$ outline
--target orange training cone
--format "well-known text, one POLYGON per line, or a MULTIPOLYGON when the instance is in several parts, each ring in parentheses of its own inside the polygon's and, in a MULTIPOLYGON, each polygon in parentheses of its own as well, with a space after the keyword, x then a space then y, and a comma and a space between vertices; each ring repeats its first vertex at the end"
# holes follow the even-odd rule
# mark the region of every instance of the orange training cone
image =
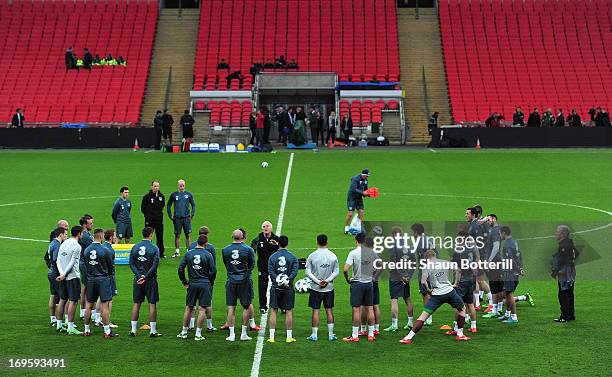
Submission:
POLYGON ((481 149, 481 145, 479 139, 480 138, 477 138, 476 149, 481 149))
POLYGON ((139 150, 140 149, 139 146, 138 140, 136 137, 135 142, 135 143, 133 147, 133 151, 135 152, 139 150))

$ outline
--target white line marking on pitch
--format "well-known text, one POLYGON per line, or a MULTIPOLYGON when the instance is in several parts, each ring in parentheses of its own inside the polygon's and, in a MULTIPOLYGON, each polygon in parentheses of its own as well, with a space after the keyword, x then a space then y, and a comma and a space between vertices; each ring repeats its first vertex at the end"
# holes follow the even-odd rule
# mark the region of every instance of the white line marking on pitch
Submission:
MULTIPOLYGON (((251 377, 259 377, 259 369, 263 350, 268 313, 266 312, 261 317, 260 325, 261 329, 258 334, 252 367, 251 372, 251 377)), ((286 176, 277 223, 276 234, 281 235, 284 217, 285 208, 291 175, 294 153, 291 153, 288 165, 286 176)), ((270 284, 268 287, 268 299, 269 295, 270 284)))
POLYGON ((429 148, 430 151, 434 153, 438 153, 437 152, 435 149, 429 148))
POLYGON ((153 149, 143 152, 146 154, 149 153, 156 151, 153 149))

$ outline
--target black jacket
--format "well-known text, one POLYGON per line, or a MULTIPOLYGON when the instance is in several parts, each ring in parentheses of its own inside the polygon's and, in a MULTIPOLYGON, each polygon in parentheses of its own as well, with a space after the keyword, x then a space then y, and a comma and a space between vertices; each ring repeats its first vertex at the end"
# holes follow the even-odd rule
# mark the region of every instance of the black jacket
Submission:
POLYGON ((85 54, 83 58, 83 64, 85 68, 87 68, 91 67, 93 61, 93 57, 92 56, 89 52, 85 54))
POLYGON ((525 125, 524 120, 524 113, 520 112, 515 112, 513 116, 513 125, 519 125, 522 127, 525 125))
POLYGON ((162 115, 162 121, 163 126, 169 127, 173 125, 174 123, 173 117, 169 114, 165 113, 167 114, 162 115))
POLYGON ((193 126, 193 125, 195 122, 194 118, 190 115, 189 114, 187 115, 183 115, 181 118, 180 122, 182 126, 193 126))
POLYGON ((535 112, 530 114, 528 119, 527 126, 528 127, 540 127, 541 123, 541 117, 539 113, 535 113, 535 112))
POLYGON ((582 125, 581 119, 579 115, 577 114, 570 114, 568 117, 568 122, 569 126, 576 127, 581 127, 582 125))
POLYGON ((555 126, 558 127, 565 127, 565 116, 562 114, 564 113, 559 113, 556 120, 555 121, 555 126))
POLYGON ((164 121, 163 122, 163 117, 159 117, 155 116, 154 119, 154 128, 158 128, 161 129, 163 127, 164 121))
POLYGON ((156 195, 150 190, 147 194, 143 196, 141 206, 141 211, 144 215, 146 222, 153 221, 163 221, 163 212, 166 203, 164 195, 159 191, 156 195))
POLYGON ((12 127, 24 128, 24 116, 22 115, 18 115, 16 112, 13 116, 12 121, 12 127))
POLYGON ((352 134, 353 124, 352 119, 350 118, 342 118, 340 125, 341 131, 344 132, 348 129, 348 134, 352 134))
POLYGON ((257 255, 257 266, 259 271, 266 272, 268 271, 268 261, 270 256, 276 252, 279 248, 278 243, 279 237, 272 233, 270 238, 266 239, 261 231, 258 236, 251 241, 251 246, 255 251, 257 255), (276 241, 276 245, 269 242, 273 240, 276 241))

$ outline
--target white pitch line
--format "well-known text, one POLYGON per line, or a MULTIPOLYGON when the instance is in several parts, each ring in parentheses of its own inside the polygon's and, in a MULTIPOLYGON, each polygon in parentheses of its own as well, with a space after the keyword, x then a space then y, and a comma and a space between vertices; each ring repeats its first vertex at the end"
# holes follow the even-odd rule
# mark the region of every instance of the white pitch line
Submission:
POLYGON ((430 151, 434 153, 438 153, 437 152, 435 149, 431 148, 429 148, 430 151))
POLYGON ((41 242, 49 243, 49 241, 47 240, 42 240, 26 238, 13 237, 5 236, 0 236, 0 239, 16 240, 21 241, 41 242))
POLYGON ((153 149, 147 151, 145 151, 144 154, 146 154, 156 151, 153 149))
MULTIPOLYGON (((268 313, 266 312, 261 317, 260 326, 261 328, 258 334, 252 367, 251 372, 251 377, 259 377, 259 369, 263 350, 268 313)), ((291 175, 294 153, 291 153, 288 165, 281 203, 276 228, 276 234, 281 235, 284 218, 284 214, 291 175)))

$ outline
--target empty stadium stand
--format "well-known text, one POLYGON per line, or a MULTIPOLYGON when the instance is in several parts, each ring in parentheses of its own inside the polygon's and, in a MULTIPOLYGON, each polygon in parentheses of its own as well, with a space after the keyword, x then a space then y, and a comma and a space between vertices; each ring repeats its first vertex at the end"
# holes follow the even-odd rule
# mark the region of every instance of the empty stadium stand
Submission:
POLYGON ((0 35, 12 37, 0 39, 0 116, 7 120, 17 107, 25 108, 26 122, 48 123, 52 125, 75 122, 96 123, 138 123, 146 84, 158 13, 158 2, 154 0, 85 1, 38 0, 30 1, 13 0, 11 5, 5 0, 0 2, 0 35), (127 60, 127 67, 116 66, 94 67, 91 72, 84 70, 65 70, 64 55, 68 46, 73 46, 77 56, 82 57, 84 48, 88 48, 92 54, 122 56, 127 60))
POLYGON ((307 1, 273 0, 210 0, 202 3, 196 60, 194 90, 249 90, 253 84, 249 72, 253 63, 271 61, 283 54, 288 61, 295 59, 300 71, 327 72, 337 72, 341 81, 399 81, 399 62, 395 0, 317 0, 307 1), (228 86, 226 75, 239 69, 245 77, 243 81, 232 80, 228 86), (230 66, 229 70, 217 70, 217 65, 223 57, 230 66))
POLYGON ((494 110, 511 118, 515 105, 520 105, 526 114, 535 107, 555 109, 561 107, 566 112, 575 107, 584 119, 590 107, 597 106, 611 107, 612 67, 612 53, 606 48, 612 45, 612 3, 607 0, 538 0, 510 1, 440 0, 439 5, 440 27, 452 114, 455 121, 484 121, 494 110))

